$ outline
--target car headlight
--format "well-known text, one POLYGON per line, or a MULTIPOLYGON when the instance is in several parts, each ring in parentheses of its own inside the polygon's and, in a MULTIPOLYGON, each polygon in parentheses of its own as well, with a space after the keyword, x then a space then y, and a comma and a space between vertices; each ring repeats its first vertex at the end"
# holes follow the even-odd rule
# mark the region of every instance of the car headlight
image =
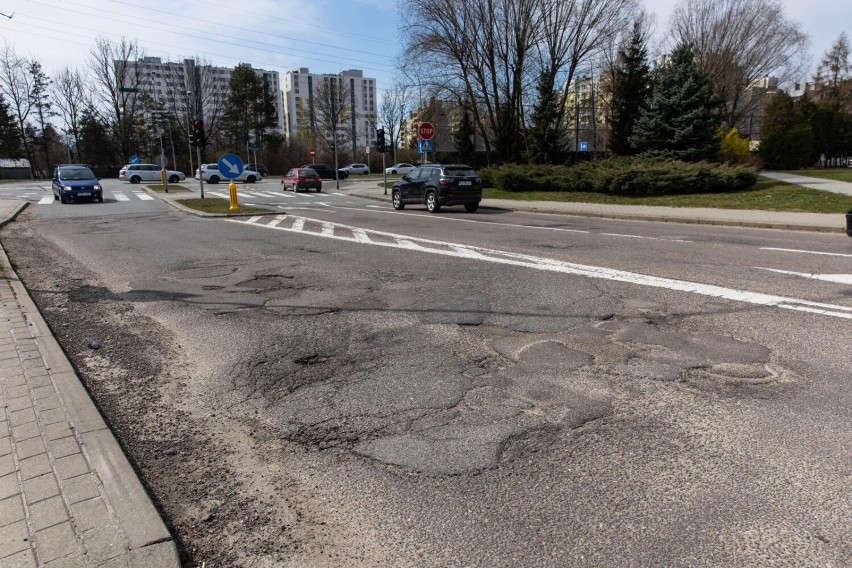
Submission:
POLYGON ((63 186, 63 189, 66 191, 71 191, 73 188, 70 186, 63 186))
POLYGON ((93 187, 94 190, 102 190, 102 188, 100 184, 95 184, 93 187))

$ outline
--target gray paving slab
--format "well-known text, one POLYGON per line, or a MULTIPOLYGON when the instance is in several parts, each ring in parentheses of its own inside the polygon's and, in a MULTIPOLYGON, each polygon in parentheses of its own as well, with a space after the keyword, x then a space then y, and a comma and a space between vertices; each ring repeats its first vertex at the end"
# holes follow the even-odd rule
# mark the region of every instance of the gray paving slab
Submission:
MULTIPOLYGON (((101 566, 112 562, 115 566, 180 567, 177 546, 127 459, 28 294, 13 271, 4 252, 0 253, 0 399, 0 566, 55 567, 101 566)), ((0 225, 10 222, 27 204, 16 200, 0 200, 0 225)))

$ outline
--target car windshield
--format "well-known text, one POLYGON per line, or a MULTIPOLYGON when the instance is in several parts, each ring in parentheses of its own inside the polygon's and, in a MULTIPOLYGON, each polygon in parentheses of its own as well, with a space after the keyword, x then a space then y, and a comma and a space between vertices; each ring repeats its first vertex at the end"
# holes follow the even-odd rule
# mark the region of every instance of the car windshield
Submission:
POLYGON ((448 167, 444 169, 444 175, 447 177, 469 177, 476 176, 475 172, 472 168, 468 167, 448 167))
POLYGON ((302 176, 314 176, 318 175, 317 172, 312 169, 301 169, 298 173, 302 176))
POLYGON ((64 180, 92 180, 96 177, 89 168, 76 168, 72 169, 59 169, 59 179, 64 180))

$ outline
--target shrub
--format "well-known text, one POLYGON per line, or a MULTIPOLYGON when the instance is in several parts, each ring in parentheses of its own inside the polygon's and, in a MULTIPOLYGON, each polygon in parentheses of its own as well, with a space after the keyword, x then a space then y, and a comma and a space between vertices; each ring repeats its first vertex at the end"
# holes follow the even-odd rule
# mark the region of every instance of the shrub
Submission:
POLYGON ((655 159, 622 157, 595 162, 581 162, 571 167, 509 164, 484 169, 479 172, 486 186, 514 192, 537 191, 557 191, 594 192, 634 196, 675 194, 727 192, 745 189, 757 183, 757 171, 754 167, 703 162, 693 163, 670 159, 655 159))

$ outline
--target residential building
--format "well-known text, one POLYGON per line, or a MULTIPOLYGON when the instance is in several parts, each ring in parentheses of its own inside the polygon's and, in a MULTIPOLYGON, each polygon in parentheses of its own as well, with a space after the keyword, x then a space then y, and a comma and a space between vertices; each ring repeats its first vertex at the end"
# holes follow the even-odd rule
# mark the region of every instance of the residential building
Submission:
POLYGON ((315 101, 316 88, 333 80, 340 86, 347 85, 349 92, 349 100, 344 110, 345 129, 339 135, 345 142, 347 151, 353 160, 366 160, 367 147, 375 142, 377 119, 377 101, 376 80, 372 78, 365 78, 361 70, 344 70, 337 74, 325 74, 311 73, 308 68, 300 68, 283 74, 283 133, 289 140, 300 139, 313 146, 317 143, 317 137, 322 135, 317 131, 315 108, 315 101))
POLYGON ((608 130, 606 118, 605 98, 602 93, 601 77, 592 75, 580 75, 573 78, 571 82, 566 86, 566 129, 571 136, 567 147, 569 151, 592 152, 603 152, 607 150, 608 130))

